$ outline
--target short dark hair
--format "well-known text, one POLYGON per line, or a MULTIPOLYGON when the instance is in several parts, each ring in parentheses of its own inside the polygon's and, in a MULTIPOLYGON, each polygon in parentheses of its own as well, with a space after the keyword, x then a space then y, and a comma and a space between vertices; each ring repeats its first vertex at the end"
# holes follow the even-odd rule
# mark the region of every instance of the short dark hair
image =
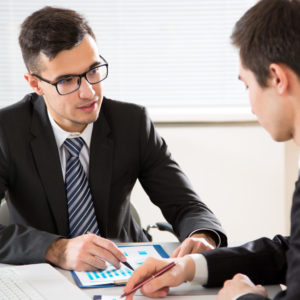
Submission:
POLYGON ((282 63, 291 68, 300 78, 300 0, 261 0, 244 14, 235 26, 231 37, 232 43, 239 48, 241 63, 247 68, 253 72, 256 77, 257 81, 262 87, 266 87, 269 76, 269 67, 271 63, 282 63))
POLYGON ((21 49, 23 58, 28 71, 35 72, 39 72, 41 67, 38 62, 38 57, 41 52, 45 54, 50 59, 54 59, 60 51, 71 49, 82 41, 87 33, 96 40, 94 33, 83 16, 73 10, 46 6, 27 17, 22 24, 19 38, 19 42, 21 49))

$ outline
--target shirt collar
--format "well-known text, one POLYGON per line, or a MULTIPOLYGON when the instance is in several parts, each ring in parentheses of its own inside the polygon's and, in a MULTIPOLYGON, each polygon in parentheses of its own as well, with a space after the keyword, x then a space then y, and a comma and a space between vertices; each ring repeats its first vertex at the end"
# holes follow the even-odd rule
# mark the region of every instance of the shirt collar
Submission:
POLYGON ((67 138, 81 137, 84 141, 88 149, 90 149, 91 138, 92 134, 93 127, 93 123, 89 123, 86 127, 82 133, 76 132, 68 132, 62 129, 53 119, 49 112, 48 113, 49 119, 53 130, 56 142, 58 149, 60 149, 64 142, 67 138))

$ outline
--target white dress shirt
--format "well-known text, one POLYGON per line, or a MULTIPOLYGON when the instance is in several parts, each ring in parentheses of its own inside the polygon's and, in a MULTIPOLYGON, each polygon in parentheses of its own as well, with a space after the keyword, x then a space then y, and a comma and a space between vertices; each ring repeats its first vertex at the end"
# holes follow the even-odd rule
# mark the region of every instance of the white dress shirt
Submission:
POLYGON ((65 180, 66 167, 66 163, 67 151, 63 145, 66 139, 69 138, 81 137, 85 143, 79 155, 79 159, 88 178, 89 174, 89 154, 90 148, 91 138, 93 127, 93 123, 88 124, 82 133, 76 132, 68 132, 64 130, 56 123, 48 112, 49 119, 52 127, 56 142, 59 154, 63 177, 65 180))

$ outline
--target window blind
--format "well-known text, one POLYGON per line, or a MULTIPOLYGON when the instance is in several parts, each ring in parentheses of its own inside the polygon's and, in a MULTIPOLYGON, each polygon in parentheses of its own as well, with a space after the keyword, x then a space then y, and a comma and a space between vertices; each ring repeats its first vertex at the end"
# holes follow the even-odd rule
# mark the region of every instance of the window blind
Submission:
POLYGON ((0 2, 0 34, 1 38, 0 57, 0 107, 19 101, 25 93, 32 92, 23 77, 25 69, 18 43, 18 37, 20 25, 25 18, 34 11, 46 5, 71 8, 80 12, 87 18, 96 35, 101 55, 109 62, 109 76, 104 82, 104 94, 110 98, 138 103, 150 107, 163 107, 167 108, 194 107, 244 106, 248 105, 247 95, 243 86, 237 79, 238 73, 238 53, 230 43, 230 37, 234 24, 243 13, 257 1, 251 0, 146 0, 87 0, 83 1, 71 0, 56 1, 38 0, 9 0, 0 2))

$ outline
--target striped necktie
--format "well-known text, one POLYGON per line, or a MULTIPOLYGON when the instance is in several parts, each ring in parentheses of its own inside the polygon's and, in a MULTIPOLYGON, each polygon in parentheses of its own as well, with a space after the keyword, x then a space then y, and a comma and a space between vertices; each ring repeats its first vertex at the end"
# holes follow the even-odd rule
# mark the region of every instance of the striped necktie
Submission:
POLYGON ((79 154, 84 144, 83 138, 78 137, 76 138, 69 138, 65 140, 64 145, 69 155, 66 162, 66 169, 65 182, 67 199, 68 203, 69 225, 70 230, 69 237, 75 237, 90 232, 99 235, 99 229, 96 218, 94 207, 90 190, 86 174, 79 159, 79 154))

